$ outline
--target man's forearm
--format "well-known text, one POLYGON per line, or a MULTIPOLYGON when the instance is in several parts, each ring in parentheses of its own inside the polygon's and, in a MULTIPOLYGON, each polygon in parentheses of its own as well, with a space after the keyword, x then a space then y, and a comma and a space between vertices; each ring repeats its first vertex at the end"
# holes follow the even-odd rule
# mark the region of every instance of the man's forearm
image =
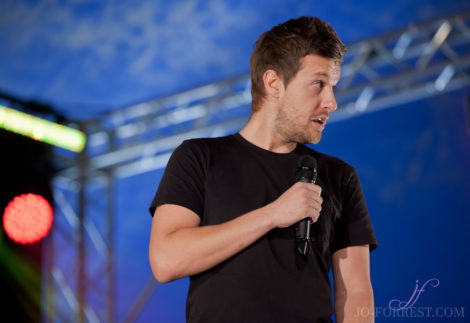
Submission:
POLYGON ((374 302, 372 289, 369 291, 364 291, 352 293, 349 295, 342 294, 342 295, 335 296, 335 319, 337 323, 370 323, 374 322, 374 302))
POLYGON ((150 257, 156 278, 161 282, 166 282, 202 272, 215 266, 239 252, 254 242, 273 228, 268 213, 270 208, 264 207, 245 214, 225 223, 216 225, 182 228, 172 233, 168 234, 165 238, 154 242, 155 245, 150 247, 150 257))

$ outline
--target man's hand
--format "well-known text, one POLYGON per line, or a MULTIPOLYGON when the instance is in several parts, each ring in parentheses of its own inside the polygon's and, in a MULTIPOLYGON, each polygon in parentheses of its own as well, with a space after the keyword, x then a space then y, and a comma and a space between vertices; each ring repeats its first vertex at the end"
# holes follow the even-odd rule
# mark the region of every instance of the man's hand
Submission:
POLYGON ((321 197, 321 187, 312 183, 297 182, 272 203, 266 206, 270 211, 273 217, 273 226, 281 228, 287 227, 302 220, 307 217, 311 218, 312 222, 316 222, 319 217, 323 200, 321 197))

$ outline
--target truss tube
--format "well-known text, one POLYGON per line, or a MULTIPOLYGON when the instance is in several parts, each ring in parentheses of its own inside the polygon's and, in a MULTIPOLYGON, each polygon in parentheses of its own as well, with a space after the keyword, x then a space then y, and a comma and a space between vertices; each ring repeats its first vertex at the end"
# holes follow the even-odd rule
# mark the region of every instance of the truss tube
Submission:
POLYGON ((111 167, 106 173, 107 179, 107 209, 106 215, 107 219, 106 224, 106 235, 108 243, 106 264, 107 284, 107 322, 115 322, 115 285, 114 252, 114 226, 115 202, 114 198, 115 194, 115 168, 111 167))
POLYGON ((86 269, 85 230, 85 216, 86 198, 85 193, 87 161, 87 150, 85 149, 79 154, 79 174, 78 211, 77 213, 79 222, 77 238, 78 236, 78 275, 77 279, 78 285, 78 322, 83 323, 85 322, 86 285, 87 281, 86 276, 86 269))

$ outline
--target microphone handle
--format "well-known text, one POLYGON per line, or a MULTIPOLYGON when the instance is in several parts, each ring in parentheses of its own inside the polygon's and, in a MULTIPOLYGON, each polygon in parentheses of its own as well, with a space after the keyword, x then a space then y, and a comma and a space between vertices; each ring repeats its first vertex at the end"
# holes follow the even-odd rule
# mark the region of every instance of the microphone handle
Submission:
MULTIPOLYGON (((310 243, 310 231, 312 218, 308 217, 304 219, 297 223, 296 230, 297 248, 300 254, 304 255, 305 256, 307 252, 309 241, 310 243)), ((315 178, 312 180, 307 179, 306 177, 302 177, 299 181, 304 182, 315 184, 315 178)))
POLYGON ((307 253, 308 245, 310 242, 310 224, 311 220, 310 218, 306 218, 302 220, 297 224, 297 232, 303 233, 301 235, 297 234, 297 248, 300 254, 304 255, 304 257, 307 253))

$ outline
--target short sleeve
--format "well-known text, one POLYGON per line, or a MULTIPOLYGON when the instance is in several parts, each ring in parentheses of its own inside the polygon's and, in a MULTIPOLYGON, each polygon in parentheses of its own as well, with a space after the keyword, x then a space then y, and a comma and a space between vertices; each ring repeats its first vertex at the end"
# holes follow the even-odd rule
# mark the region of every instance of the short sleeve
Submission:
POLYGON ((333 240, 331 248, 331 253, 346 247, 360 245, 368 244, 371 251, 378 247, 378 245, 370 218, 361 186, 356 170, 352 167, 352 171, 345 183, 343 189, 341 215, 336 221, 334 231, 333 240))
POLYGON ((175 149, 170 158, 164 172, 155 196, 150 206, 149 211, 152 216, 158 206, 165 204, 174 204, 186 207, 202 217, 203 212, 204 188, 206 168, 207 152, 201 141, 191 140, 187 140, 175 149))

